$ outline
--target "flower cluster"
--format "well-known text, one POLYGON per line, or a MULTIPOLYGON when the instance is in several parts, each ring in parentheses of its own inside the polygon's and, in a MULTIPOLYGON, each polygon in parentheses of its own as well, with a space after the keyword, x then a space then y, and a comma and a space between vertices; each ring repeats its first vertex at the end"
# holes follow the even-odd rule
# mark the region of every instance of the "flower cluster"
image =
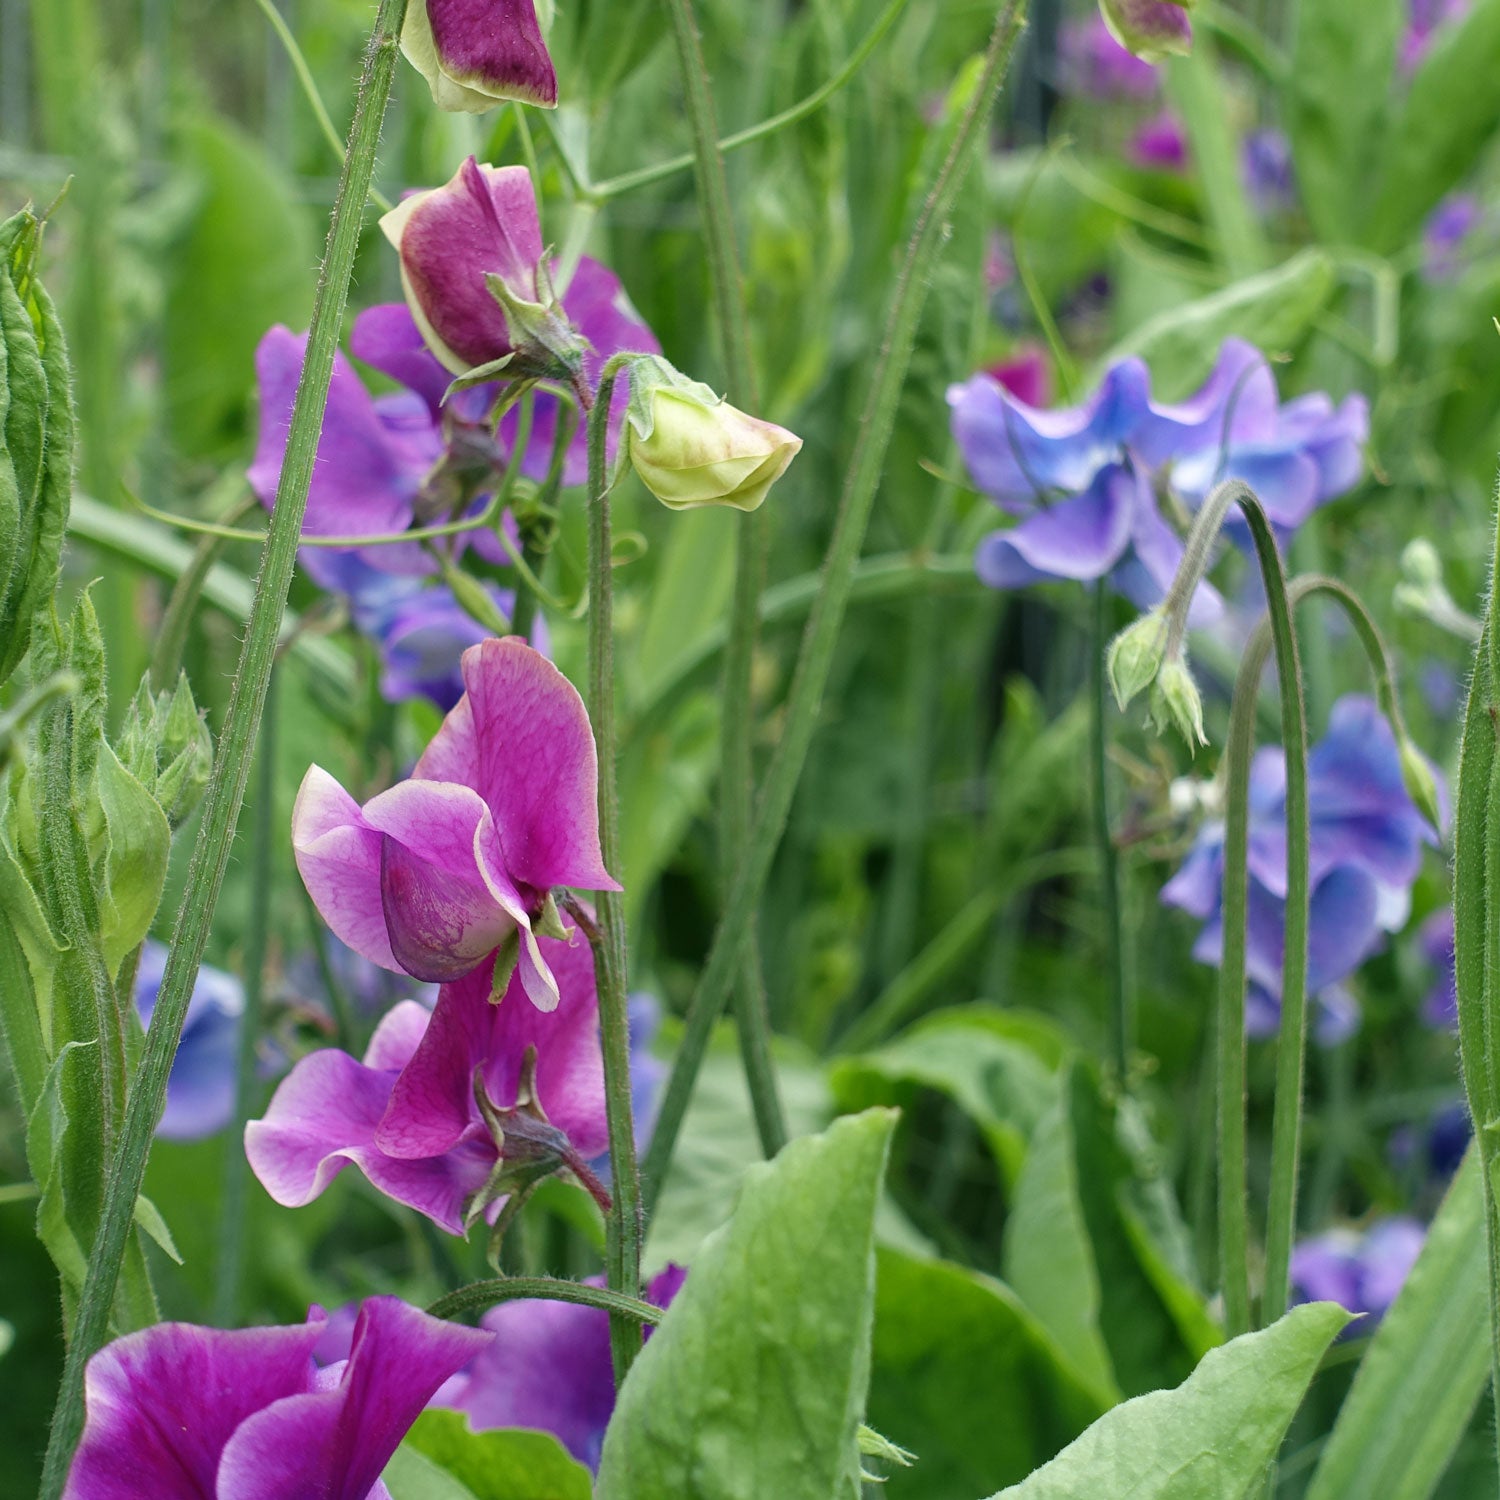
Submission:
MULTIPOLYGON (((1381 943, 1383 934, 1403 927, 1425 844, 1436 844, 1438 834, 1408 793, 1395 734, 1371 698, 1347 695, 1334 704, 1326 737, 1308 753, 1308 797, 1310 813, 1308 992, 1319 1000, 1318 1037, 1329 1044, 1349 1035, 1358 1024, 1357 1008, 1340 985, 1381 943)), ((1279 747, 1258 750, 1251 767, 1248 852, 1247 1031, 1260 1037, 1274 1033, 1279 1021, 1287 878, 1285 759, 1279 747)), ((1204 923, 1193 951, 1202 962, 1218 963, 1222 954, 1223 823, 1205 825, 1186 861, 1164 888, 1160 898, 1204 923)))
POLYGON ((493 1342, 493 1334, 436 1320, 393 1297, 375 1297, 359 1308, 347 1358, 319 1370, 313 1356, 328 1321, 317 1309, 304 1325, 222 1330, 166 1322, 118 1339, 93 1357, 86 1368, 86 1423, 64 1492, 65 1500, 138 1500, 144 1496, 200 1496, 226 1500, 390 1500, 380 1475, 412 1423, 442 1385, 493 1342))
MULTIPOLYGON (((1270 367, 1258 350, 1241 340, 1229 339, 1204 385, 1183 403, 1164 403, 1152 397, 1147 367, 1136 357, 1112 365, 1092 398, 1080 407, 1042 411, 1022 404, 989 375, 978 375, 948 391, 955 437, 976 486, 1014 519, 1010 527, 991 533, 979 546, 975 562, 980 578, 994 588, 1013 588, 1048 579, 1107 580, 1143 608, 1162 599, 1182 557, 1182 543, 1162 512, 1159 494, 1186 510, 1196 509, 1220 480, 1238 477, 1254 487, 1275 526, 1290 532, 1318 506, 1348 491, 1359 479, 1369 414, 1364 397, 1353 394, 1337 405, 1318 392, 1280 403, 1270 367)), ((1194 601, 1193 623, 1205 623, 1220 610, 1217 595, 1204 586, 1194 601)))

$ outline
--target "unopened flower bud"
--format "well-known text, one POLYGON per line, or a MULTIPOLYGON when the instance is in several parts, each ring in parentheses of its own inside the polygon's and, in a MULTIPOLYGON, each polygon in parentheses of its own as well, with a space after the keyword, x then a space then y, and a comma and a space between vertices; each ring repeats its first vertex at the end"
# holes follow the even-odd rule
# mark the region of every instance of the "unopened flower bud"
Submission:
POLYGON ((1191 50, 1192 32, 1186 6, 1169 0, 1099 0, 1100 12, 1109 31, 1122 46, 1147 62, 1159 63, 1171 54, 1185 55, 1191 50))
POLYGON ((1418 537, 1409 542, 1402 552, 1400 563, 1403 580, 1419 588, 1427 589, 1442 586, 1442 562, 1437 550, 1426 537, 1418 537))
POLYGON ((1400 764, 1403 781, 1408 794, 1417 808, 1440 835, 1443 828, 1443 813, 1436 777, 1427 759, 1403 731, 1400 736, 1399 749, 1400 764))
POLYGON ((650 491, 669 508, 680 510, 723 504, 747 511, 756 510, 803 444, 801 439, 783 428, 740 411, 716 395, 709 387, 691 380, 659 357, 645 356, 631 363, 626 453, 638 476, 650 491))
POLYGON ((508 99, 547 108, 557 104, 557 77, 543 37, 553 9, 549 0, 544 0, 540 17, 534 0, 409 0, 401 40, 402 51, 428 82, 435 104, 445 111, 481 113, 508 99))
POLYGON ((207 788, 213 761, 212 741, 206 722, 198 709, 185 674, 181 674, 173 690, 153 695, 144 681, 133 700, 115 748, 120 761, 156 800, 174 830, 194 812, 207 788))
POLYGON ((1162 666, 1151 687, 1149 706, 1150 717, 1158 732, 1165 732, 1169 725, 1176 728, 1192 750, 1207 743, 1204 730, 1201 698, 1191 673, 1182 658, 1173 658, 1162 666))
POLYGON ((1155 680, 1164 660, 1167 634, 1167 622, 1163 611, 1157 607, 1115 636, 1107 649, 1106 668, 1113 693, 1120 709, 1124 710, 1135 696, 1150 687, 1155 680))

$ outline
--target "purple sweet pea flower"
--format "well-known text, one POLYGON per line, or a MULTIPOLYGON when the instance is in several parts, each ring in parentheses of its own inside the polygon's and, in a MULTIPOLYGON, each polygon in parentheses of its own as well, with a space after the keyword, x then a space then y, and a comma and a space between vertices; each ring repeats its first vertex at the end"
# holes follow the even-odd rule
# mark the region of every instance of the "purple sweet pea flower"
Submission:
MULTIPOLYGON (((1310 909, 1307 989, 1320 1003, 1319 1039, 1327 1043, 1344 1039, 1357 1023, 1350 997, 1338 985, 1379 946, 1383 933, 1396 930, 1406 921, 1410 888, 1419 871, 1423 844, 1435 844, 1438 837, 1407 794, 1394 735, 1371 698, 1348 696, 1335 703, 1326 737, 1309 753, 1310 909)), ((1279 1023, 1286 890, 1285 761, 1279 748, 1258 750, 1251 767, 1247 947, 1247 1031, 1257 1036, 1272 1034, 1279 1023)), ((1177 906, 1205 923, 1192 952, 1202 962, 1218 964, 1222 954, 1223 823, 1205 825, 1186 861, 1160 894, 1166 904, 1177 906)))
POLYGON ((1284 132, 1274 128, 1261 128, 1246 133, 1242 147, 1242 170, 1248 195, 1259 214, 1267 217, 1289 211, 1295 204, 1294 170, 1290 143, 1284 132))
POLYGON ((1466 269, 1469 259, 1463 252, 1464 243, 1482 221, 1483 213, 1478 197, 1472 193, 1456 192, 1443 198, 1425 221, 1422 237, 1422 275, 1430 284, 1455 280, 1466 269))
POLYGON ((1189 154, 1187 138, 1181 121, 1170 109, 1163 110, 1139 127, 1130 138, 1126 154, 1134 164, 1148 170, 1181 174, 1187 170, 1189 154))
POLYGON ((1466 1103, 1460 1098, 1438 1109, 1419 1127, 1408 1122, 1393 1130, 1387 1145, 1387 1157, 1395 1168, 1404 1171, 1415 1166, 1423 1176, 1444 1184, 1456 1172, 1472 1137, 1472 1125, 1466 1103))
POLYGON ((1294 1304, 1316 1301, 1333 1301, 1355 1314, 1366 1314, 1366 1328, 1389 1310, 1422 1249, 1427 1231, 1419 1221, 1405 1216, 1392 1216, 1376 1221, 1364 1234, 1348 1229, 1334 1229, 1302 1241, 1293 1250, 1290 1265, 1294 1304))
MULTIPOLYGON (((244 1008, 244 990, 238 978, 205 964, 198 971, 168 1081, 166 1106, 156 1133, 167 1140, 196 1140, 213 1134, 227 1126, 234 1114, 238 1036, 244 1008)), ((135 1002, 143 1027, 149 1024, 164 973, 168 947, 150 938, 143 946, 136 977, 135 1002)))
POLYGON ((1052 398, 1052 373, 1050 364, 1044 351, 1034 345, 1022 345, 1008 358, 988 367, 986 372, 1021 403, 1034 408, 1048 406, 1052 398))
POLYGON ((1068 22, 1062 27, 1059 44, 1064 92, 1094 99, 1147 100, 1160 90, 1160 74, 1155 66, 1130 52, 1117 41, 1100 15, 1096 13, 1086 19, 1068 22))
POLYGON ((1111 33, 1124 48, 1149 62, 1159 62, 1172 54, 1186 54, 1191 48, 1192 30, 1185 6, 1173 0, 1099 0, 1100 12, 1111 33))
POLYGON ((1410 0, 1407 27, 1402 39, 1399 54, 1399 66, 1402 73, 1408 75, 1414 73, 1425 57, 1440 29, 1463 18, 1469 11, 1473 0, 1410 0))
MULTIPOLYGON (((598 1308, 526 1298, 500 1304, 484 1315, 480 1326, 495 1336, 493 1343, 441 1392, 435 1402, 466 1413, 476 1432, 496 1428, 530 1428, 553 1433, 578 1461, 597 1471, 605 1429, 614 1410, 615 1392, 608 1337, 608 1315, 598 1308)), ((646 1285, 644 1299, 665 1310, 686 1280, 687 1270, 671 1264, 646 1285)))
POLYGON ((1436 971, 1436 979, 1424 998, 1421 1015, 1424 1023, 1436 1028, 1451 1028, 1457 1025, 1457 1006, 1454 943, 1454 919, 1451 907, 1432 913, 1421 925, 1417 939, 1423 955, 1436 971))
POLYGON ((508 99, 550 109, 557 104, 557 79, 538 21, 535 0, 410 0, 401 37, 402 51, 427 81, 435 104, 445 111, 480 113, 508 99))
POLYGON ((64 1492, 65 1500, 170 1500, 190 1496, 217 1500, 391 1500, 380 1475, 418 1414, 445 1380, 487 1348, 493 1335, 430 1317, 393 1297, 375 1297, 361 1307, 347 1362, 318 1371, 311 1356, 326 1324, 317 1316, 300 1326, 220 1330, 167 1322, 118 1339, 90 1359, 85 1380, 86 1421, 64 1492))
POLYGON ((313 1201, 351 1161, 385 1195, 422 1213, 449 1233, 465 1233, 464 1204, 487 1185, 503 1158, 475 1096, 479 1087, 500 1113, 520 1107, 529 1051, 534 1052, 534 1099, 553 1129, 547 1138, 564 1164, 589 1183, 586 1161, 608 1147, 592 951, 586 942, 542 938, 544 957, 566 1001, 556 1010, 543 1013, 528 1003, 517 975, 499 1004, 490 1003, 490 980, 482 969, 443 987, 434 1011, 408 1000, 395 1006, 380 1023, 361 1062, 333 1048, 305 1056, 280 1085, 263 1118, 246 1128, 246 1153, 253 1170, 275 1202, 294 1208, 313 1201))
POLYGON ((532 1003, 545 1010, 557 1005, 557 989, 531 928, 555 886, 604 891, 620 888, 604 867, 599 847, 595 744, 579 693, 546 658, 513 636, 472 646, 461 658, 466 691, 418 762, 411 778, 379 794, 361 808, 322 767, 310 767, 293 811, 293 844, 300 873, 321 914, 340 940, 382 966, 437 983, 483 968, 502 942, 519 942, 518 974, 532 1003))

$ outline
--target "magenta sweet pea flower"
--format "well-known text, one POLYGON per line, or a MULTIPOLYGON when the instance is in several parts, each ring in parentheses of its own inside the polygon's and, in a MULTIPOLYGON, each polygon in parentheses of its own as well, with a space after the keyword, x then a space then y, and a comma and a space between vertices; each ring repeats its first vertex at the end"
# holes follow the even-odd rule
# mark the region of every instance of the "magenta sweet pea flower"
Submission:
POLYGON ((1189 151, 1187 137, 1181 121, 1170 109, 1161 111, 1134 131, 1128 144, 1127 155, 1134 164, 1148 170, 1176 173, 1185 172, 1188 165, 1189 151))
POLYGON ((1154 96, 1161 87, 1159 68, 1128 51, 1116 39, 1098 12, 1087 18, 1066 23, 1061 30, 1059 49, 1064 87, 1068 93, 1103 100, 1115 99, 1146 100, 1154 96))
POLYGON ((549 109, 557 104, 557 77, 540 28, 534 0, 410 0, 401 38, 402 51, 427 81, 435 104, 445 111, 479 113, 507 100, 516 100, 549 109))
MULTIPOLYGON (((566 1167, 594 1188, 587 1161, 607 1149, 607 1127, 592 950, 580 936, 572 942, 542 938, 545 960, 564 997, 560 1007, 544 1014, 528 1003, 517 975, 499 1004, 490 1002, 490 981, 482 970, 443 986, 434 1011, 412 1001, 400 1002, 380 1023, 361 1062, 336 1049, 317 1050, 301 1060, 278 1088, 263 1119, 248 1124, 244 1143, 251 1168, 273 1199, 287 1207, 300 1207, 315 1199, 350 1162, 383 1194, 422 1213, 449 1233, 465 1233, 466 1208, 508 1162, 525 1166, 545 1150, 550 1168, 566 1167), (478 1102, 479 1090, 501 1116, 529 1106, 521 1096, 530 1087, 532 1111, 499 1146, 478 1102)), ((497 1201, 487 1194, 478 1207, 488 1213, 497 1201)))
POLYGON ((380 1476, 408 1429, 444 1381, 487 1348, 493 1335, 429 1317, 394 1297, 375 1297, 360 1308, 348 1360, 319 1371, 311 1357, 327 1322, 321 1315, 300 1326, 222 1330, 165 1322, 114 1341, 89 1360, 85 1381, 86 1420, 64 1492, 65 1500, 187 1500, 390 1500, 380 1476))
POLYGON ((1099 0, 1099 11, 1110 32, 1121 45, 1137 56, 1153 63, 1162 61, 1171 54, 1185 54, 1191 49, 1192 31, 1186 8, 1186 0, 1099 0))
MULTIPOLYGON (((496 1428, 531 1428, 553 1433, 577 1460, 597 1471, 604 1434, 615 1405, 615 1389, 610 1356, 607 1313, 582 1305, 527 1299, 501 1303, 484 1315, 480 1326, 495 1336, 492 1344, 478 1354, 469 1367, 445 1387, 434 1403, 465 1412, 476 1432, 496 1428)), ((644 1299, 665 1310, 687 1278, 687 1270, 671 1264, 646 1285, 644 1299)))
POLYGON ((293 846, 301 875, 323 918, 342 941, 377 964, 435 983, 459 978, 483 966, 502 945, 511 946, 525 992, 535 1006, 548 1011, 558 1004, 557 986, 538 944, 532 921, 546 916, 552 889, 619 890, 602 861, 598 829, 596 749, 584 705, 570 682, 541 654, 514 637, 488 640, 464 652, 461 665, 466 691, 421 757, 412 776, 360 806, 320 767, 309 768, 293 811, 293 846))

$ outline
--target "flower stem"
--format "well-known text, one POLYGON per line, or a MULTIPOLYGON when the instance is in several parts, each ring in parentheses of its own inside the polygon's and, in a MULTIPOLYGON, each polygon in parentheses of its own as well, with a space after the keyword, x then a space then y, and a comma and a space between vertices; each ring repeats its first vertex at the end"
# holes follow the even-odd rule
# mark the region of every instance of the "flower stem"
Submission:
POLYGON ((1108 807, 1105 656, 1109 638, 1105 586, 1101 579, 1093 585, 1090 702, 1090 749, 1093 827, 1106 924, 1106 959, 1110 1004, 1112 1054, 1120 1087, 1126 1085, 1133 1032, 1130 997, 1126 980, 1121 895, 1117 852, 1112 835, 1108 807))
POLYGON ((933 266, 946 238, 946 220, 958 196, 1021 29, 1024 0, 1008 0, 1000 11, 979 77, 947 155, 920 210, 905 260, 894 286, 884 332, 821 581, 805 633, 789 697, 783 733, 768 769, 745 859, 738 870, 689 1011, 644 1167, 643 1187, 652 1200, 664 1179, 698 1071, 739 964, 739 956, 781 837, 811 741, 888 445, 933 266))
MULTIPOLYGON (((643 1221, 634 1139, 629 1053, 626 924, 621 892, 597 892, 597 940, 594 944, 614 1207, 606 1219, 606 1280, 611 1292, 638 1299, 643 1221)), ((612 557, 607 456, 608 419, 617 375, 631 357, 616 355, 606 363, 588 420, 589 505, 589 710, 598 751, 598 792, 601 849, 606 870, 620 872, 612 622, 612 557)), ((642 1344, 639 1324, 615 1310, 610 1317, 610 1345, 616 1383, 622 1382, 642 1344)))
POLYGON ((83 1421, 83 1378, 86 1362, 105 1340, 111 1303, 129 1238, 152 1135, 162 1110, 167 1081, 227 864, 246 783, 294 563, 340 328, 383 118, 390 91, 407 0, 382 0, 366 56, 314 305, 307 352, 297 390, 272 522, 197 841, 184 888, 193 894, 180 907, 171 950, 139 1068, 129 1090, 121 1140, 108 1169, 103 1211, 66 1360, 43 1472, 41 1500, 55 1500, 62 1490, 83 1421))
MULTIPOLYGON (((668 0, 695 149, 696 179, 703 221, 713 301, 732 400, 752 411, 759 405, 735 229, 713 101, 691 0, 668 0)), ((752 677, 766 549, 765 515, 759 510, 741 514, 736 521, 736 566, 724 667, 720 778, 720 857, 722 882, 727 890, 742 861, 752 822, 754 773, 752 677)), ((769 1017, 754 930, 742 946, 735 992, 735 1014, 745 1072, 763 1153, 773 1157, 788 1138, 771 1052, 769 1017)))
POLYGON ((430 1316, 447 1319, 469 1312, 486 1310, 503 1302, 524 1299, 553 1301, 593 1307, 608 1311, 612 1318, 624 1318, 636 1326, 659 1323, 663 1310, 638 1298, 624 1296, 613 1290, 589 1286, 564 1279, 542 1276, 526 1277, 518 1276, 479 1281, 459 1288, 430 1305, 426 1310, 430 1316))

